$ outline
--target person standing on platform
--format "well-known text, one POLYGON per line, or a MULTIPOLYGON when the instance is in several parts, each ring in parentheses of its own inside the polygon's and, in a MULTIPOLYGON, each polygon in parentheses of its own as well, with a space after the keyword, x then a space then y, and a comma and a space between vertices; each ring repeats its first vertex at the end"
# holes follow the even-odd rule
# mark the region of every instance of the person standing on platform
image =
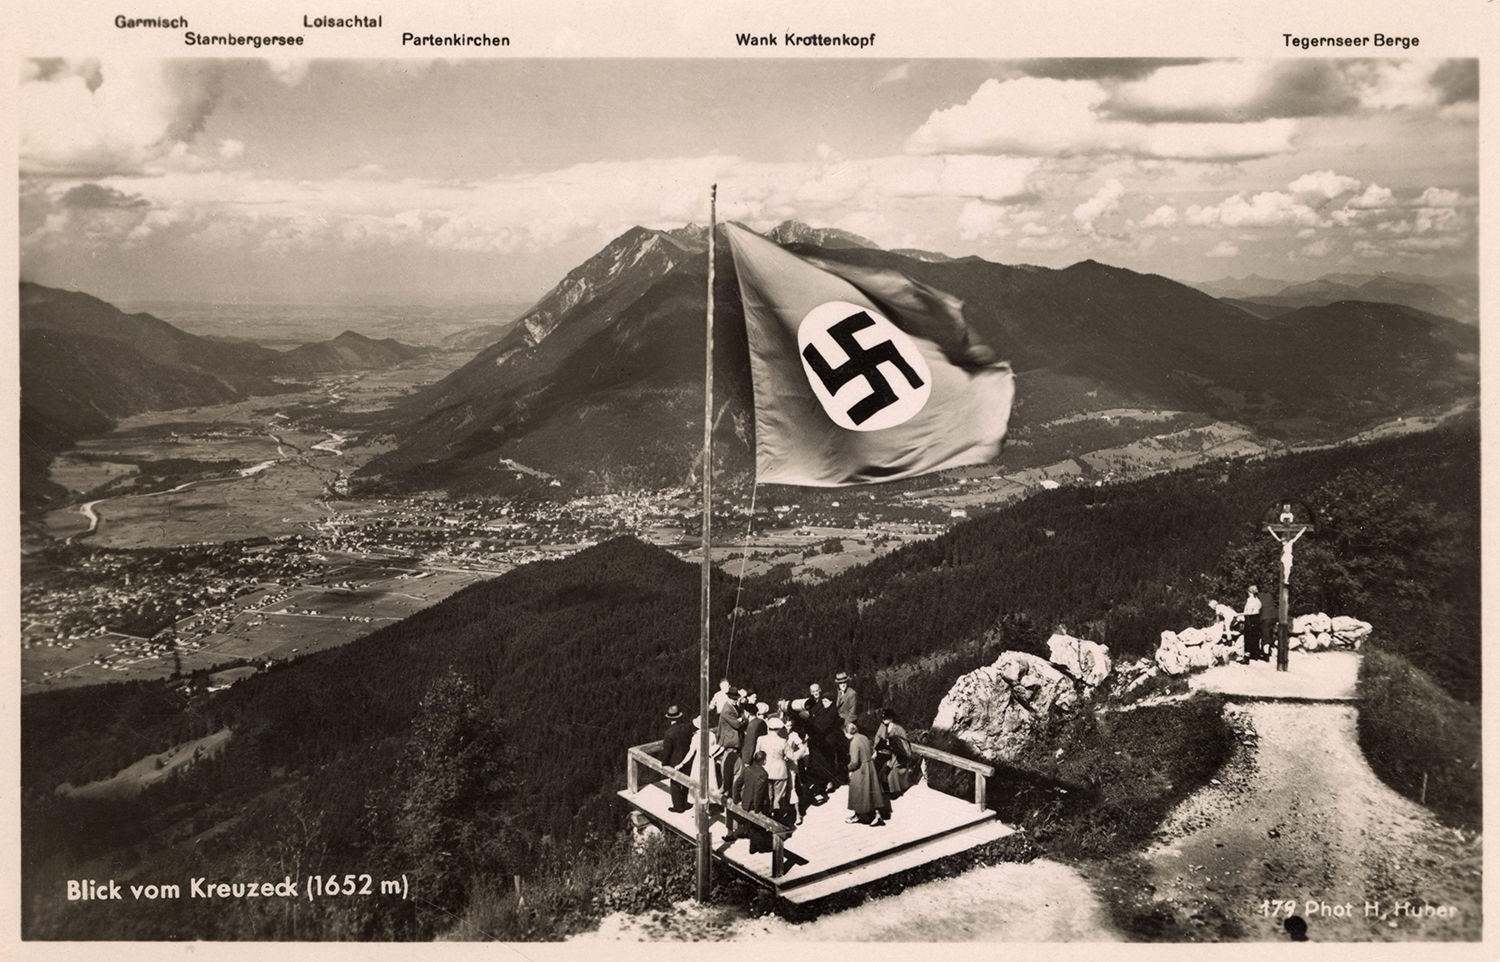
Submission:
POLYGON ((740 766, 740 750, 742 743, 742 734, 746 726, 746 719, 740 711, 734 699, 729 699, 720 713, 717 734, 717 739, 720 751, 720 788, 726 798, 734 799, 735 795, 735 778, 740 766))
POLYGON ((1240 662, 1245 663, 1251 660, 1263 660, 1262 639, 1262 628, 1260 618, 1262 603, 1257 593, 1259 588, 1253 584, 1248 587, 1242 615, 1242 629, 1244 644, 1244 652, 1240 662))
MULTIPOLYGON (((683 714, 677 705, 671 705, 665 716, 669 724, 663 736, 663 763, 672 769, 678 769, 689 756, 695 734, 693 727, 686 722, 683 714)), ((670 811, 676 813, 687 811, 690 807, 688 800, 688 790, 686 786, 676 781, 670 781, 668 786, 671 798, 670 811)))
MULTIPOLYGON (((737 800, 742 807, 754 814, 769 815, 769 779, 765 764, 766 757, 764 751, 756 751, 741 774, 737 800)), ((747 837, 750 841, 750 853, 768 852, 772 850, 768 831, 752 823, 746 821, 741 830, 731 834, 728 839, 747 837)))
MULTIPOLYGON (((836 689, 835 703, 841 727, 857 722, 858 708, 857 692, 851 687, 849 677, 846 672, 840 671, 835 676, 836 689)), ((846 740, 840 739, 836 742, 837 750, 837 770, 843 775, 847 770, 849 759, 848 750, 849 746, 846 740)), ((843 776, 840 781, 846 781, 848 776, 843 776)))
POLYGON ((1262 659, 1270 662, 1281 641, 1278 636, 1279 603, 1275 593, 1270 590, 1261 590, 1258 595, 1260 606, 1259 614, 1262 640, 1262 659))
POLYGON ((879 766, 888 798, 900 797, 915 781, 920 774, 905 728, 900 724, 893 709, 885 708, 882 713, 883 719, 874 744, 877 759, 883 761, 879 766))
POLYGON ((845 821, 880 826, 886 823, 880 812, 886 808, 886 800, 881 785, 880 776, 875 767, 870 739, 858 730, 855 724, 851 722, 845 725, 844 732, 849 744, 848 776, 849 780, 848 806, 852 813, 845 821))
POLYGON ((847 724, 856 721, 858 712, 857 697, 857 692, 851 687, 849 677, 846 672, 840 671, 835 676, 837 691, 836 699, 837 711, 842 723, 847 724))
POLYGON ((745 726, 742 735, 740 751, 742 765, 748 765, 757 749, 758 740, 766 731, 766 724, 762 714, 764 708, 753 701, 748 700, 740 706, 745 719, 745 726))
POLYGON ((769 814, 778 820, 790 822, 787 813, 790 797, 791 779, 789 761, 787 755, 789 742, 786 737, 786 725, 779 717, 773 716, 766 720, 767 732, 758 740, 758 750, 765 755, 764 763, 770 787, 769 814))
POLYGON ((720 680, 719 689, 712 698, 709 705, 709 725, 716 725, 720 714, 724 708, 734 697, 728 678, 720 680))
POLYGON ((823 793, 825 796, 848 779, 844 768, 847 764, 847 741, 843 733, 842 725, 834 707, 832 696, 824 692, 820 705, 820 709, 814 720, 814 736, 821 745, 823 756, 827 764, 827 785, 823 793))

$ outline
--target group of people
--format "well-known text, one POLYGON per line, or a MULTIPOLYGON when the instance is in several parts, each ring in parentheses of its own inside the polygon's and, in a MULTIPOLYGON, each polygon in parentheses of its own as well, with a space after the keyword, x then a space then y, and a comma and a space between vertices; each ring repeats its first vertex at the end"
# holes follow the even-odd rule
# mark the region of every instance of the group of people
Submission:
MULTIPOLYGON (((810 683, 806 697, 763 702, 754 691, 735 687, 725 678, 709 705, 709 741, 715 790, 746 809, 792 826, 801 824, 809 807, 824 804, 838 787, 848 785, 849 822, 881 827, 892 817, 890 800, 905 792, 920 776, 920 767, 905 730, 891 709, 860 714, 859 697, 845 671, 834 675, 835 690, 825 691, 819 683, 810 683)), ((693 778, 698 773, 699 718, 688 719, 676 704, 665 713, 668 724, 664 737, 662 762, 693 778)), ((749 821, 727 817, 728 840, 749 839, 752 852, 770 850, 769 834, 749 821)), ((670 786, 673 812, 688 811, 688 787, 675 781, 670 786)))
POLYGON ((1271 591, 1261 591, 1256 584, 1248 587, 1243 610, 1238 610, 1214 600, 1207 602, 1220 622, 1223 640, 1227 642, 1232 638, 1235 621, 1240 623, 1243 642, 1243 651, 1240 657, 1241 664, 1254 660, 1270 661, 1274 649, 1278 617, 1276 596, 1271 591))

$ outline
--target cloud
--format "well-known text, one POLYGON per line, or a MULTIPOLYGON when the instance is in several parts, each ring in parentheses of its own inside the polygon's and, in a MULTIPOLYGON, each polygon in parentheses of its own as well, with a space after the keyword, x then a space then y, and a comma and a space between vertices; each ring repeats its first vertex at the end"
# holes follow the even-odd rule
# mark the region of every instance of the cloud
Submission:
POLYGON ((1178 213, 1172 205, 1161 205, 1140 221, 1140 226, 1148 228, 1172 228, 1178 223, 1178 213))
POLYGON ((1124 195, 1124 188, 1120 180, 1112 178, 1106 182, 1090 199, 1079 205, 1072 212, 1073 218, 1088 232, 1093 233, 1095 221, 1107 213, 1118 207, 1121 199, 1124 195))
POLYGON ((1225 61, 1166 67, 1138 80, 1120 85, 1102 106, 1113 117, 1149 122, 1241 122, 1347 113, 1359 104, 1358 88, 1333 60, 1278 60, 1274 61, 1225 61))
POLYGON ((1320 226, 1327 222, 1314 210, 1287 193, 1276 191, 1267 191, 1249 195, 1243 192, 1234 195, 1215 205, 1192 205, 1185 211, 1184 218, 1189 225, 1204 227, 1220 226, 1230 227, 1320 226))
POLYGON ((1228 241, 1221 241, 1203 255, 1204 256, 1217 259, 1224 258, 1231 258, 1239 255, 1240 249, 1234 244, 1228 241))
POLYGON ((220 141, 218 147, 218 153, 221 158, 228 160, 237 159, 244 154, 245 146, 244 142, 236 139, 228 138, 220 141))
POLYGON ((873 86, 877 88, 886 85, 905 82, 910 78, 913 65, 909 61, 900 64, 888 71, 875 81, 873 86))
POLYGON ((1024 236, 1017 241, 1015 246, 1020 250, 1026 251, 1043 252, 1057 251, 1069 246, 1071 242, 1065 237, 1053 235, 1040 237, 1032 236, 1024 236))
POLYGON ((935 111, 908 140, 905 149, 914 154, 962 153, 1052 157, 1099 154, 1199 161, 1231 161, 1270 156, 1290 150, 1296 121, 1279 119, 1250 123, 1144 123, 1109 119, 1101 110, 1110 93, 1096 81, 1056 80, 1027 77, 1004 81, 987 79, 964 104, 935 111))
POLYGON ((1295 259, 1299 257, 1316 259, 1326 257, 1331 252, 1332 244, 1328 238, 1322 238, 1306 245, 1293 254, 1289 254, 1289 258, 1295 259))
POLYGON ((146 173, 150 165, 199 134, 222 92, 222 65, 214 61, 130 61, 102 66, 96 61, 47 61, 32 61, 24 71, 18 96, 20 170, 23 175, 92 177, 146 173))
POLYGON ((1200 59, 1170 58, 1070 58, 1066 59, 1027 59, 1012 61, 1010 65, 1023 74, 1040 78, 1066 80, 1082 79, 1087 80, 1138 79, 1169 66, 1199 63, 1200 59))
POLYGON ((1289 184, 1288 188, 1292 193, 1300 196, 1319 197, 1329 200, 1360 189, 1361 183, 1358 179, 1338 174, 1331 170, 1321 170, 1302 175, 1289 184))
POLYGON ((83 183, 69 189, 61 195, 60 206, 81 209, 127 208, 149 206, 149 202, 141 196, 128 194, 119 190, 94 183, 83 183))
POLYGON ((1438 102, 1444 106, 1477 101, 1479 92, 1478 83, 1478 59, 1469 58, 1443 62, 1430 75, 1429 82, 1436 89, 1438 102))

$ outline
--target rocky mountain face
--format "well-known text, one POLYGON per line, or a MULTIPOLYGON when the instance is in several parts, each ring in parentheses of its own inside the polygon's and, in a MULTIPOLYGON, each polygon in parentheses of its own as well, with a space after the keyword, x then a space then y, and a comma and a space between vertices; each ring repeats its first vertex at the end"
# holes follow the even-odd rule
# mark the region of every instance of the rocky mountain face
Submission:
MULTIPOLYGON (((1013 362, 1024 392, 1016 416, 1025 418, 1025 392, 1051 397, 1047 417, 1086 415, 1093 395, 1144 408, 1167 409, 1248 425, 1265 438, 1336 440, 1386 419, 1473 395, 1477 378, 1475 329, 1419 310, 1383 304, 1317 306, 1263 318, 1172 280, 1088 261, 1061 270, 996 264, 976 257, 933 260, 862 246, 815 247, 819 231, 782 225, 772 232, 791 239, 790 249, 852 263, 895 270, 960 297, 975 333, 1013 362)), ((389 428, 399 447, 362 469, 366 480, 399 487, 501 492, 524 480, 514 462, 584 487, 670 485, 694 477, 699 450, 706 240, 701 227, 669 233, 635 228, 573 271, 506 336, 448 377, 404 403, 389 428)), ((753 420, 742 312, 732 259, 720 244, 716 278, 716 457, 733 468, 747 468, 753 446, 753 420)))

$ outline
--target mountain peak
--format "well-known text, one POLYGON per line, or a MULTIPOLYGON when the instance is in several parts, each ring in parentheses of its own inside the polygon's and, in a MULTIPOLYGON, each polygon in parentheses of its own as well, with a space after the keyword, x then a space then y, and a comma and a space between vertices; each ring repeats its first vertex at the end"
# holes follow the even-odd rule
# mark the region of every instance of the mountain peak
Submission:
POLYGON ((879 245, 861 236, 836 228, 816 228, 799 221, 789 219, 778 224, 763 235, 779 244, 805 243, 832 249, 879 249, 879 245))

